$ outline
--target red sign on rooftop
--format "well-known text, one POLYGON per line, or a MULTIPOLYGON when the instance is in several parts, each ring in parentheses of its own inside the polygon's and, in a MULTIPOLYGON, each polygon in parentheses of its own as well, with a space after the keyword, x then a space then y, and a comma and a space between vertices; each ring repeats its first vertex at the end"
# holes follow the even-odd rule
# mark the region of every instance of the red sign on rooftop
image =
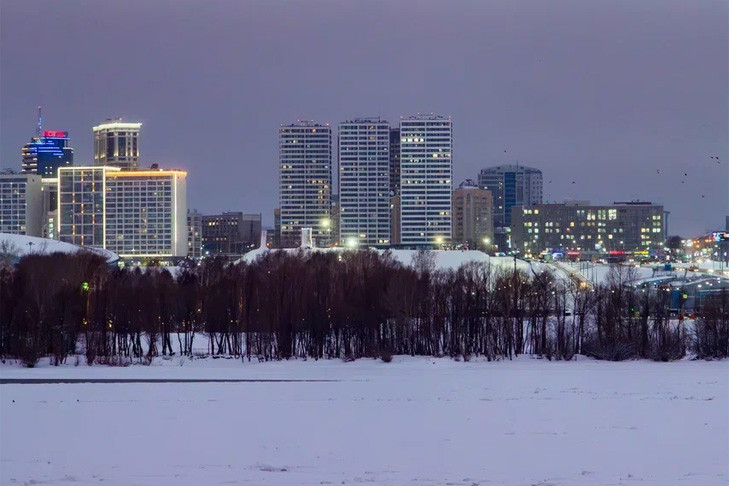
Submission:
POLYGON ((68 132, 64 131, 52 130, 46 130, 44 131, 43 132, 43 137, 65 138, 69 137, 68 136, 68 132))

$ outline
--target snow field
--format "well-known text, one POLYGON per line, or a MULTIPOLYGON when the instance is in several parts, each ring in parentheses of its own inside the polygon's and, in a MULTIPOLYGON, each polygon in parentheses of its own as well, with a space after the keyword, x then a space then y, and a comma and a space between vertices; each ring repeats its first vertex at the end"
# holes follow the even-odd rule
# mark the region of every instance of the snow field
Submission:
POLYGON ((45 366, 30 370, 8 365, 0 367, 0 378, 183 378, 328 379, 334 382, 238 383, 0 384, 0 484, 200 485, 217 484, 315 485, 325 484, 520 485, 643 484, 726 485, 729 475, 729 362, 682 361, 673 363, 632 362, 612 363, 583 360, 562 363, 528 358, 499 362, 397 357, 389 365, 373 359, 344 363, 336 360, 240 363, 236 360, 157 360, 151 367, 45 366))

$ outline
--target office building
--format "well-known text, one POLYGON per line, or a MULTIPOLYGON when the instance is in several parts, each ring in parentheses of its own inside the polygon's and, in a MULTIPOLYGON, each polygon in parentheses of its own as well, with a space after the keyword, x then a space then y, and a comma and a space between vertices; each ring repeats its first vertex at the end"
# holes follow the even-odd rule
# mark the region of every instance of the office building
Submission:
POLYGON ((452 153, 452 125, 450 117, 430 115, 419 115, 400 119, 401 221, 401 243, 406 246, 421 247, 430 247, 442 245, 451 239, 452 153))
POLYGON ((301 237, 301 228, 312 228, 314 241, 319 246, 329 245, 331 241, 332 154, 332 135, 330 126, 307 121, 299 121, 289 125, 281 125, 279 132, 279 173, 281 232, 281 244, 285 247, 296 247, 300 245, 301 237))
POLYGON ((104 123, 93 127, 94 145, 94 165, 118 167, 124 170, 131 170, 139 168, 139 136, 141 123, 133 123, 123 122, 121 118, 116 119, 107 119, 104 123))
POLYGON ((0 233, 7 233, 42 237, 43 203, 41 175, 30 174, 0 173, 0 233))
POLYGON ((542 204, 543 192, 542 172, 537 169, 520 165, 507 164, 486 168, 480 171, 478 178, 478 184, 480 188, 491 192, 493 199, 493 225, 500 248, 506 248, 508 243, 506 234, 511 224, 511 216, 512 208, 516 207, 542 204))
POLYGON ((68 132, 62 131, 55 131, 45 130, 38 136, 32 138, 29 143, 22 147, 22 172, 36 174, 46 177, 56 177, 58 168, 65 167, 73 165, 73 150, 69 145, 69 139, 68 132))
POLYGON ((202 214, 195 210, 190 211, 188 210, 187 218, 188 230, 188 250, 187 254, 188 258, 196 259, 202 257, 202 214))
POLYGON ((566 201, 560 204, 529 205, 513 209, 511 233, 515 248, 521 253, 536 255, 541 252, 559 250, 581 252, 631 252, 662 248, 665 240, 664 219, 663 206, 647 202, 616 202, 611 205, 592 205, 587 201, 566 201))
POLYGON ((241 212, 225 212, 220 215, 202 215, 202 246, 204 255, 218 255, 230 257, 238 257, 257 246, 260 240, 262 218, 260 214, 245 214, 241 212))
POLYGON ((476 182, 467 178, 453 193, 453 239, 454 243, 466 245, 470 248, 491 248, 493 241, 492 196, 490 192, 479 188, 476 182))
POLYGON ((101 247, 117 253, 121 258, 142 259, 153 259, 169 257, 184 257, 188 254, 187 235, 186 172, 177 170, 162 170, 156 169, 125 171, 113 166, 95 166, 64 168, 59 169, 58 215, 60 240, 79 245, 101 247))
POLYGON ((339 240, 349 246, 390 246, 390 212, 389 208, 390 190, 390 124, 379 118, 362 118, 339 123, 339 240))

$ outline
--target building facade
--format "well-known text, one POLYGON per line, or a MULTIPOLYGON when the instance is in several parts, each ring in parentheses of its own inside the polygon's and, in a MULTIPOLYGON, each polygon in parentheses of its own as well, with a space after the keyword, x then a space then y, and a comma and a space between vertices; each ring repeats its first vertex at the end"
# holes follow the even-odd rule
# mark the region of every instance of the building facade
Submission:
POLYGON ((233 257, 237 257, 256 247, 260 240, 262 219, 260 214, 245 214, 241 212, 226 212, 216 215, 202 215, 202 246, 204 255, 219 255, 233 257))
POLYGON ((400 119, 400 146, 401 244, 418 247, 431 247, 445 243, 451 239, 452 183, 452 125, 450 117, 430 115, 419 115, 400 119))
POLYGON ((390 196, 396 196, 400 194, 400 130, 398 126, 397 128, 390 128, 390 196))
POLYGON ((58 168, 61 167, 67 167, 73 165, 73 149, 69 145, 69 139, 68 132, 52 130, 41 131, 39 136, 33 137, 30 142, 23 146, 21 150, 22 162, 22 172, 40 175, 44 177, 56 177, 58 168))
POLYGON ((59 168, 58 212, 60 240, 79 245, 105 248, 116 253, 121 257, 147 259, 170 257, 185 257, 188 251, 187 234, 186 172, 177 170, 133 170, 125 171, 113 166, 59 168))
POLYGON ((604 252, 617 251, 632 252, 663 248, 665 237, 663 206, 647 202, 616 202, 611 205, 590 205, 588 201, 567 201, 561 204, 548 204, 525 206, 513 209, 511 232, 515 247, 519 252, 535 255, 543 251, 563 250, 567 251, 604 252))
POLYGON ((390 216, 391 238, 391 245, 401 245, 401 237, 400 233, 401 227, 401 195, 397 195, 390 198, 390 216))
POLYGON ((202 257, 202 214, 193 209, 192 211, 188 211, 187 217, 188 231, 188 252, 187 254, 188 258, 192 258, 196 259, 202 257))
POLYGON ((335 246, 340 246, 341 242, 340 237, 340 203, 338 194, 332 194, 331 217, 331 223, 332 245, 335 246))
POLYGON ((43 207, 42 238, 58 239, 58 192, 59 188, 58 183, 58 176, 52 178, 48 177, 42 178, 43 207))
POLYGON ((339 240, 350 246, 377 246, 381 247, 390 245, 390 213, 389 209, 390 189, 390 124, 379 118, 364 118, 339 123, 339 240))
POLYGON ((492 196, 489 191, 482 189, 472 180, 468 179, 459 185, 458 189, 453 191, 453 239, 454 243, 466 245, 470 248, 490 248, 493 241, 493 219, 492 215, 493 203, 492 196))
POLYGON ((40 175, 29 174, 0 173, 0 233, 7 233, 42 237, 43 207, 42 182, 40 175))
POLYGON ((124 170, 131 170, 139 168, 139 138, 141 123, 132 123, 124 122, 120 119, 107 119, 104 123, 93 127, 94 145, 94 165, 119 167, 124 170))
POLYGON ((307 121, 299 121, 289 125, 281 125, 279 132, 279 194, 281 225, 281 246, 286 247, 298 247, 301 240, 301 228, 312 228, 314 239, 317 245, 324 246, 331 243, 332 152, 332 135, 330 126, 307 121))
POLYGON ((514 207, 542 204, 543 200, 543 189, 542 172, 534 168, 518 165, 507 164, 486 168, 480 171, 478 178, 478 184, 480 188, 491 192, 493 199, 493 225, 497 233, 503 233, 505 229, 511 226, 511 212, 514 207))

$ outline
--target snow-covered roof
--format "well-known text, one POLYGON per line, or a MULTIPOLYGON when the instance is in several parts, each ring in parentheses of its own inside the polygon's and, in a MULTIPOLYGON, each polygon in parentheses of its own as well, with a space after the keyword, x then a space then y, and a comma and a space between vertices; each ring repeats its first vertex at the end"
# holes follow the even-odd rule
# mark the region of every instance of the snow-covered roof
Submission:
POLYGON ((0 250, 5 244, 10 252, 18 257, 24 256, 28 254, 50 254, 58 252, 65 253, 76 253, 80 251, 90 251, 104 257, 108 263, 113 263, 119 260, 119 256, 111 251, 103 249, 75 245, 57 240, 16 234, 0 233, 0 250))

